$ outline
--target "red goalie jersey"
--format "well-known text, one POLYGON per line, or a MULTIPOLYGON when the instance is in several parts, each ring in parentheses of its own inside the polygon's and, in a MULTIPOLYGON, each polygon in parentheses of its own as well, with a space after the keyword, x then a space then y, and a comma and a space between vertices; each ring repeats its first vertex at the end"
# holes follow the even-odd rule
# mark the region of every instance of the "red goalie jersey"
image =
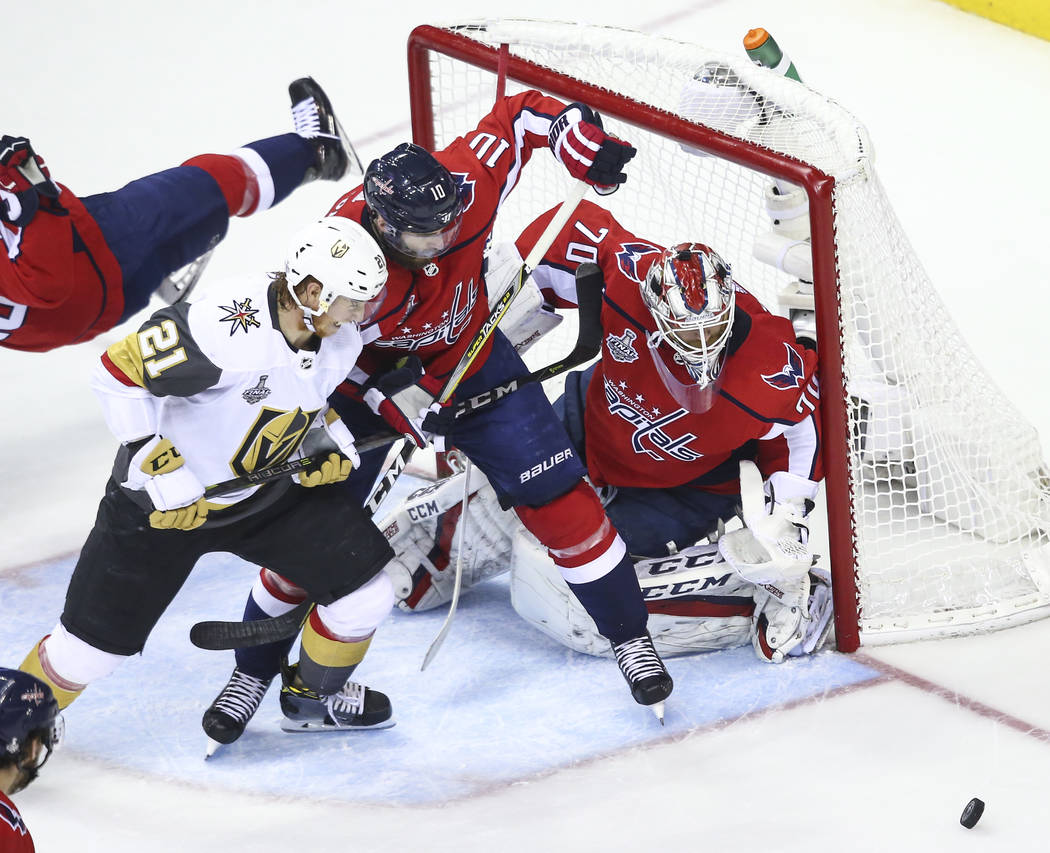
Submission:
MULTIPOLYGON (((463 221, 456 245, 422 269, 414 272, 396 263, 390 264, 386 299, 379 319, 363 331, 366 348, 361 364, 369 373, 389 365, 411 351, 418 355, 428 373, 442 380, 454 369, 466 347, 489 313, 482 273, 483 253, 499 207, 516 185, 521 170, 537 148, 548 149, 548 134, 552 122, 565 104, 532 90, 498 101, 492 112, 482 119, 476 128, 433 154, 459 184, 464 201, 463 221)), ((359 186, 339 199, 329 214, 348 217, 369 228, 363 189, 359 186)), ((489 352, 488 345, 474 361, 468 377, 482 365, 489 352)))
MULTIPOLYGON (((738 283, 732 332, 713 404, 702 413, 686 410, 668 390, 653 359, 662 358, 664 367, 684 386, 694 381, 666 344, 651 348, 646 340, 658 327, 641 295, 639 286, 664 247, 627 232, 607 210, 585 200, 533 274, 548 300, 561 307, 575 305, 575 269, 586 260, 600 265, 606 286, 602 314, 603 340, 601 358, 588 388, 585 408, 586 460, 594 484, 657 489, 688 485, 726 495, 739 491, 738 459, 754 458, 765 477, 782 470, 815 481, 822 479, 816 355, 797 344, 790 321, 771 314, 738 283)), ((550 210, 530 225, 518 240, 519 253, 529 250, 554 213, 550 210)))

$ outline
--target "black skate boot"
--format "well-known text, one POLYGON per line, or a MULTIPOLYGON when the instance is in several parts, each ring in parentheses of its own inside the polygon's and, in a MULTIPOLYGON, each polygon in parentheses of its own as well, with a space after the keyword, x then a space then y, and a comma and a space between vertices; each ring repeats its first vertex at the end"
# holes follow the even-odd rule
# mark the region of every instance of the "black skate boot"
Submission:
POLYGON ((229 681, 204 714, 202 721, 202 726, 209 740, 206 757, 210 757, 219 746, 232 743, 240 737, 249 721, 257 711, 273 678, 264 680, 247 674, 235 668, 229 681))
POLYGON ((281 726, 284 731, 293 732, 344 731, 350 730, 387 728, 394 725, 391 703, 385 694, 349 680, 337 693, 323 696, 303 686, 293 683, 297 665, 285 670, 282 674, 284 683, 280 693, 280 705, 285 718, 281 726))
POLYGON ((310 142, 315 152, 315 166, 307 171, 304 183, 317 179, 334 181, 339 180, 347 174, 351 161, 362 172, 361 165, 354 150, 334 113, 332 106, 326 94, 312 77, 304 77, 293 81, 289 87, 295 131, 310 142))
POLYGON ((633 697, 638 703, 649 707, 663 724, 664 710, 664 702, 673 690, 673 681, 655 648, 648 632, 642 636, 628 640, 612 647, 617 663, 629 686, 633 697))

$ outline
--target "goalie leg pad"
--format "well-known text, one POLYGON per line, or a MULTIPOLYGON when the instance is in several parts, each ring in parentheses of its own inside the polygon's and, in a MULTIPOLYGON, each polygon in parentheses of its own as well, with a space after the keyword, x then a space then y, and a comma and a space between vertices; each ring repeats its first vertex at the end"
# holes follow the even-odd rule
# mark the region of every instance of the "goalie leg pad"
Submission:
MULTIPOLYGON (((753 609, 752 585, 740 580, 723 561, 714 545, 702 545, 689 548, 672 557, 640 561, 634 566, 648 613, 648 628, 657 650, 663 657, 737 647, 748 643, 753 609)), ((510 589, 512 606, 523 619, 551 638, 578 652, 605 657, 611 656, 610 646, 564 581, 559 570, 542 545, 523 530, 514 540, 510 589)))
MULTIPOLYGON (((463 474, 460 473, 410 494, 379 526, 397 554, 384 570, 392 581, 399 608, 411 612, 431 609, 449 601, 452 595, 459 542, 457 531, 462 508, 463 474)), ((503 511, 493 490, 483 475, 475 469, 471 474, 472 493, 468 505, 470 535, 465 545, 461 592, 485 580, 503 574, 509 567, 511 537, 520 526, 514 515, 503 511)))

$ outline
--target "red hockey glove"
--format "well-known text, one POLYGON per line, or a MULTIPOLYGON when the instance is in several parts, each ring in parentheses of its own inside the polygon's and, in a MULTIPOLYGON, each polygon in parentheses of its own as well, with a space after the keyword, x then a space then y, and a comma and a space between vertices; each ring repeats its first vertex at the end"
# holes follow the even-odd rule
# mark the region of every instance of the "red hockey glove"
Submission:
POLYGON ((27 138, 5 135, 0 138, 0 190, 4 191, 0 199, 0 219, 19 227, 29 223, 39 208, 41 198, 55 204, 61 191, 51 179, 49 171, 43 161, 33 150, 27 138))
POLYGON ((574 178, 583 180, 594 187, 599 194, 606 195, 615 191, 627 178, 623 170, 628 161, 636 155, 636 149, 625 142, 604 133, 599 114, 582 103, 572 103, 562 110, 551 125, 548 137, 550 148, 555 156, 567 169, 574 178))
POLYGON ((437 398, 441 390, 441 383, 433 377, 426 375, 418 357, 412 356, 401 362, 398 368, 381 375, 366 386, 363 398, 375 414, 379 415, 394 429, 403 434, 419 448, 429 443, 434 435, 441 434, 434 428, 442 423, 441 412, 453 413, 451 405, 438 403, 437 398))

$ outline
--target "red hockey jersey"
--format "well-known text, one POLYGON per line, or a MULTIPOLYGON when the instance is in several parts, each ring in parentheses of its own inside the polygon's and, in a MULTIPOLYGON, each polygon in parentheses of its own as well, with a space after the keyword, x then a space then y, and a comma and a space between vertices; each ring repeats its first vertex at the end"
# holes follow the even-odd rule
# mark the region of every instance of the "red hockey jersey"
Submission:
MULTIPOLYGON (((820 459, 819 395, 815 354, 797 344, 790 321, 768 312, 738 283, 733 330, 715 402, 701 415, 683 408, 666 387, 652 358, 662 356, 664 366, 684 385, 693 381, 665 344, 651 352, 646 337, 658 328, 640 294, 640 284, 663 248, 624 229, 607 210, 585 200, 534 272, 534 278, 550 301, 560 306, 575 305, 575 270, 583 261, 595 261, 604 273, 605 293, 601 317, 604 337, 601 356, 588 390, 585 405, 586 460, 594 484, 662 489, 689 484, 725 495, 738 491, 738 460, 743 456, 755 459, 765 477, 782 470, 816 481, 823 476, 820 459)), ((519 253, 531 247, 554 213, 552 209, 533 222, 518 239, 519 253)))
POLYGON ((35 847, 31 836, 18 810, 6 795, 0 792, 0 850, 4 853, 34 853, 35 847))
POLYGON ((88 340, 114 326, 124 311, 123 279, 121 269, 106 243, 98 226, 79 199, 67 188, 61 185, 60 202, 69 215, 62 215, 42 208, 24 228, 16 228, 7 223, 0 223, 5 258, 0 259, 0 346, 38 352, 88 340))
MULTIPOLYGON (((482 272, 483 253, 500 205, 515 186, 521 170, 537 148, 548 148, 547 134, 552 121, 565 105, 533 90, 500 100, 474 129, 433 155, 449 170, 461 189, 466 206, 458 244, 422 270, 412 271, 392 262, 389 266, 386 300, 379 318, 362 332, 367 349, 360 363, 367 372, 384 369, 411 351, 420 357, 427 372, 442 380, 451 373, 489 312, 482 272)), ((341 197, 330 211, 366 225, 367 211, 361 186, 341 197)), ((488 353, 487 346, 474 361, 468 376, 480 367, 488 353)))

